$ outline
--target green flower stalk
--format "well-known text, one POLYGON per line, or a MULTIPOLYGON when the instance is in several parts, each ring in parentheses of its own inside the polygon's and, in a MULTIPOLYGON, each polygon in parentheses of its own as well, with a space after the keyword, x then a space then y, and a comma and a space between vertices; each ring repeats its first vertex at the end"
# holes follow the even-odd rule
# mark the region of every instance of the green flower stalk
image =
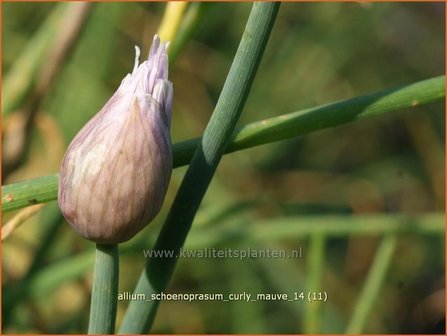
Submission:
POLYGON ((168 43, 160 43, 159 37, 155 36, 147 60, 139 65, 139 48, 136 47, 135 65, 132 73, 126 76, 115 93, 101 110, 82 128, 69 145, 62 162, 60 170, 58 198, 59 207, 67 220, 83 237, 101 244, 114 244, 127 241, 145 227, 159 212, 165 196, 172 170, 172 158, 170 134, 170 126, 173 92, 172 84, 168 79, 168 60, 167 51, 168 43))

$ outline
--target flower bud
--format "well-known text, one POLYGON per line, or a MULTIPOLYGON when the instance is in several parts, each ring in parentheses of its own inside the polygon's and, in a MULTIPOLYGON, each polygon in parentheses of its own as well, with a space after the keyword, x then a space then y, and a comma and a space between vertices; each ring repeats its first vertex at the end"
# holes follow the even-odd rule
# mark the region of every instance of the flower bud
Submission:
POLYGON ((139 65, 139 50, 136 46, 135 66, 132 73, 126 76, 116 92, 99 112, 84 126, 74 138, 67 149, 60 168, 58 200, 60 209, 69 223, 85 238, 103 244, 112 244, 127 241, 146 226, 159 212, 165 196, 172 170, 172 158, 170 136, 170 125, 173 91, 172 84, 168 79, 168 68, 167 43, 160 44, 160 39, 156 35, 147 60, 139 65))

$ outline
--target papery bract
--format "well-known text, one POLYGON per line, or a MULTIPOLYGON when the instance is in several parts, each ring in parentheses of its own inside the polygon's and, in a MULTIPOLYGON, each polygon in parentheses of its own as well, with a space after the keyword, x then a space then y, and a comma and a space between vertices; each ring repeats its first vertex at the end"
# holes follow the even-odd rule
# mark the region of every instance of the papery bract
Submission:
POLYGON ((119 243, 130 239, 143 228, 158 214, 164 199, 172 171, 172 158, 170 136, 169 132, 171 116, 173 88, 168 76, 167 43, 160 44, 160 39, 156 35, 147 60, 138 66, 139 50, 136 46, 136 57, 133 72, 124 78, 119 88, 102 109, 79 131, 70 144, 65 154, 60 170, 58 200, 61 211, 70 224, 85 238, 103 244, 119 243))

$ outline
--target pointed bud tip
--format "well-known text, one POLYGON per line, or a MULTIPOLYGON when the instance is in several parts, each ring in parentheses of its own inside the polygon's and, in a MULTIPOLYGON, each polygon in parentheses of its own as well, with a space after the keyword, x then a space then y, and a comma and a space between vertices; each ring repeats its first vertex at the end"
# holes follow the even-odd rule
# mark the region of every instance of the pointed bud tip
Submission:
POLYGON ((133 74, 137 71, 139 64, 140 50, 140 48, 139 47, 135 45, 134 48, 135 46, 135 56, 134 67, 132 73, 133 74))

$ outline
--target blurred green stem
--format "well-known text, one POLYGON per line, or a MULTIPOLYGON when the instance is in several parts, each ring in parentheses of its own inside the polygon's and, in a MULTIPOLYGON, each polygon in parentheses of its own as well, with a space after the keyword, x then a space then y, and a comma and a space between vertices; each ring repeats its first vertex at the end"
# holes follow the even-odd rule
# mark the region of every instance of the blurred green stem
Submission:
MULTIPOLYGON (((440 76, 415 83, 317 107, 291 113, 251 123, 233 132, 229 145, 225 149, 225 153, 228 153, 306 134, 326 128, 339 126, 352 121, 360 120, 390 112, 422 105, 442 99, 445 95, 445 76, 440 76)), ((23 182, 2 186, 2 211, 6 212, 25 207, 29 205, 55 200, 57 196, 57 174, 35 178, 23 182)), ((173 145, 173 166, 178 167, 188 164, 194 152, 202 139, 197 138, 178 143, 173 145)))
POLYGON ((118 294, 119 260, 118 245, 108 245, 96 244, 96 253, 95 268, 93 284, 88 334, 113 334, 115 330, 115 324, 117 308, 118 294))
POLYGON ((58 66, 61 60, 53 57, 49 57, 52 50, 56 48, 68 50, 64 44, 68 41, 69 46, 73 45, 75 40, 79 34, 80 28, 85 20, 90 7, 89 3, 59 3, 48 16, 45 21, 18 57, 13 66, 4 79, 2 85, 2 116, 3 118, 15 110, 20 107, 27 95, 38 84, 38 76, 44 76, 43 80, 46 81, 51 75, 46 73, 48 67, 58 66))
POLYGON ((388 233, 382 240, 379 246, 373 263, 370 269, 364 286, 355 306, 351 319, 348 324, 346 331, 347 334, 360 334, 364 332, 365 324, 370 313, 377 298, 380 297, 379 293, 388 269, 392 259, 396 244, 396 236, 388 233))
POLYGON ((214 4, 212 3, 194 2, 190 2, 186 11, 183 16, 182 21, 178 30, 172 41, 172 46, 171 44, 168 50, 169 56, 169 63, 174 64, 177 58, 182 50, 186 44, 191 38, 200 25, 203 20, 208 17, 207 12, 214 4))
POLYGON ((73 5, 66 3, 60 3, 51 12, 20 55, 18 55, 11 69, 6 75, 3 80, 2 87, 2 116, 3 118, 19 107, 27 93, 30 91, 35 83, 38 70, 45 60, 45 56, 50 48, 54 39, 57 34, 57 27, 67 11, 73 5))
POLYGON ((187 8, 189 3, 185 1, 174 1, 166 3, 165 12, 161 23, 157 33, 162 41, 173 41, 178 31, 183 18, 184 13, 187 8))
MULTIPOLYGON (((324 268, 325 235, 321 233, 316 233, 311 236, 307 270, 307 292, 320 292, 321 290, 322 277, 324 270, 324 268)), ((306 306, 304 322, 304 334, 315 334, 319 332, 318 328, 319 324, 318 318, 322 302, 318 301, 314 301, 310 302, 306 302, 306 306)))
MULTIPOLYGON (((172 206, 167 218, 154 247, 154 251, 172 251, 175 255, 183 245, 196 213, 233 132, 249 92, 273 26, 280 3, 254 3, 243 35, 217 104, 206 129, 204 135, 195 152, 172 206)), ((149 259, 141 275, 134 293, 143 293, 149 295, 163 291, 168 284, 176 265, 177 255, 161 258, 153 258, 149 259)), ((120 333, 144 333, 151 327, 156 314, 159 302, 131 301, 121 326, 120 333)))

